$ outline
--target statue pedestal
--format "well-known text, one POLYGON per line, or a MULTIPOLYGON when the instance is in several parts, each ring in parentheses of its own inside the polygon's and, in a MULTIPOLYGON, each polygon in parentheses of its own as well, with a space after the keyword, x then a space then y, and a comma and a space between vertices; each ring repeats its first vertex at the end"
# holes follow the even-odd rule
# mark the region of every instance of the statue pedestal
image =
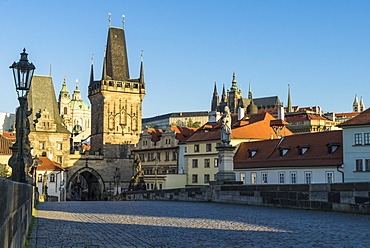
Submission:
POLYGON ((215 147, 219 153, 218 154, 219 165, 218 166, 217 181, 216 179, 217 184, 224 184, 221 182, 224 182, 227 184, 226 182, 235 182, 236 179, 233 166, 233 161, 234 151, 236 147, 223 143, 219 147, 215 147))

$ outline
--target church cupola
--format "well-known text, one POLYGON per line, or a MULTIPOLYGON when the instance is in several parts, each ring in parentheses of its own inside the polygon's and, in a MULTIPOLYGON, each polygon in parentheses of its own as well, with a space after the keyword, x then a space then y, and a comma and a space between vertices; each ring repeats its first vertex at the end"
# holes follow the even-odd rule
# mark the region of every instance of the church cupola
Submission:
POLYGON ((72 97, 72 101, 73 100, 81 101, 82 100, 81 95, 81 93, 78 87, 78 79, 76 79, 76 88, 73 93, 72 97))
POLYGON ((59 95, 59 100, 60 102, 61 98, 66 98, 70 99, 70 94, 67 88, 66 82, 66 78, 65 77, 62 85, 62 88, 59 95))

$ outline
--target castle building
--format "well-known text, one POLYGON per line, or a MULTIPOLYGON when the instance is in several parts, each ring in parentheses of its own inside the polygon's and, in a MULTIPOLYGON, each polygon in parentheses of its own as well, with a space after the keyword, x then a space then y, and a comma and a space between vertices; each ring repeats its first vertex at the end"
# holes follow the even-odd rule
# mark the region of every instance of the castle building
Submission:
POLYGON ((89 97, 92 109, 91 134, 91 149, 94 151, 99 151, 108 156, 112 156, 119 151, 113 148, 112 145, 135 144, 139 141, 142 128, 142 102, 145 95, 145 88, 143 62, 141 62, 140 75, 139 79, 131 79, 129 75, 128 59, 126 48, 125 33, 123 28, 110 27, 109 29, 106 50, 103 66, 102 80, 94 81, 93 70, 93 64, 91 67, 91 77, 89 87, 89 97))
POLYGON ((238 113, 238 109, 243 109, 244 113, 249 114, 256 114, 258 110, 265 109, 269 109, 278 108, 281 104, 280 100, 277 96, 258 98, 253 99, 253 94, 250 85, 249 87, 248 98, 242 98, 242 90, 237 86, 236 75, 234 71, 231 87, 227 91, 227 95, 226 93, 225 86, 223 86, 222 94, 220 99, 218 94, 216 85, 215 83, 211 104, 211 111, 224 112, 225 106, 229 106, 230 112, 233 113, 238 113))

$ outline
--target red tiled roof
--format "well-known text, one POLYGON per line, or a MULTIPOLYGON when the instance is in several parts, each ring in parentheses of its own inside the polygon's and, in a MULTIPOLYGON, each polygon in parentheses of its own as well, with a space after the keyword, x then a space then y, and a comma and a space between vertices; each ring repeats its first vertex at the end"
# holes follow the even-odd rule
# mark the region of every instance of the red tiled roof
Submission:
POLYGON ((369 125, 370 123, 370 108, 368 108, 368 109, 362 112, 358 115, 338 125, 338 127, 348 126, 361 125, 369 125))
MULTIPOLYGON (((190 136, 197 130, 196 128, 180 127, 176 126, 172 126, 171 129, 176 132, 176 139, 180 141, 180 142, 184 140, 190 136)), ((148 129, 148 133, 151 133, 152 135, 152 141, 154 142, 159 142, 162 136, 163 130, 159 129, 148 129)))
POLYGON ((352 112, 348 113, 335 113, 335 116, 338 117, 352 117, 356 116, 360 114, 360 112, 352 112))
POLYGON ((342 130, 337 130, 335 131, 330 131, 314 133, 310 133, 287 136, 281 139, 270 140, 251 142, 243 142, 234 157, 234 169, 260 168, 283 167, 319 166, 334 166, 343 164, 343 149, 341 145, 342 141, 342 130), (336 151, 332 154, 328 154, 328 144, 335 145, 339 145, 336 151), (309 147, 307 151, 302 155, 298 155, 298 147, 309 147), (281 148, 291 148, 284 156, 280 156, 279 146, 281 148), (253 150, 257 150, 257 153, 250 159, 248 149, 253 150))
POLYGON ((309 120, 325 120, 327 121, 328 119, 322 116, 319 116, 311 114, 298 114, 300 115, 296 115, 288 116, 290 115, 285 116, 285 120, 288 122, 300 121, 309 120))
MULTIPOLYGON (((271 125, 271 121, 277 120, 267 113, 262 113, 260 114, 246 115, 242 120, 233 123, 232 128, 231 139, 265 139, 278 138, 272 126, 271 125)), ((191 142, 211 140, 220 140, 220 131, 221 125, 220 121, 213 125, 212 129, 205 128, 206 125, 202 127, 189 138, 185 142, 191 142)), ((291 131, 285 127, 282 127, 281 136, 293 135, 291 131)))
POLYGON ((64 169, 60 164, 50 160, 49 158, 45 157, 39 157, 39 161, 37 166, 37 170, 45 171, 45 170, 49 171, 53 171, 57 170, 61 171, 61 170, 65 171, 65 167, 64 169))
POLYGON ((14 132, 3 132, 2 135, 6 138, 13 141, 14 143, 16 139, 16 133, 14 132))

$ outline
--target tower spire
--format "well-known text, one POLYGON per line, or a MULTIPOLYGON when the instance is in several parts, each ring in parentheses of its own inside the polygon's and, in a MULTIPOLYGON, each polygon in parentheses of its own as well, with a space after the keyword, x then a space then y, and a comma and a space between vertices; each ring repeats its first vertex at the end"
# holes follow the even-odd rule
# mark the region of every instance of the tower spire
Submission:
POLYGON ((251 83, 249 80, 249 86, 248 95, 248 99, 250 99, 250 101, 253 97, 253 95, 251 87, 251 83))
POLYGON ((89 86, 93 85, 94 81, 94 70, 93 66, 94 56, 93 58, 94 54, 92 54, 91 63, 90 77, 90 81, 89 86))
POLYGON ((288 102, 287 111, 288 113, 293 112, 292 103, 290 89, 290 83, 288 83, 288 102))
POLYGON ((360 112, 360 106, 357 95, 356 93, 355 98, 353 104, 353 112, 360 112))
POLYGON ((139 82, 143 84, 144 84, 144 72, 143 59, 144 53, 143 55, 143 50, 142 50, 140 55, 141 57, 140 71, 140 75, 139 82))
POLYGON ((365 110, 365 106, 362 96, 361 97, 359 105, 360 103, 360 112, 366 111, 365 110))

